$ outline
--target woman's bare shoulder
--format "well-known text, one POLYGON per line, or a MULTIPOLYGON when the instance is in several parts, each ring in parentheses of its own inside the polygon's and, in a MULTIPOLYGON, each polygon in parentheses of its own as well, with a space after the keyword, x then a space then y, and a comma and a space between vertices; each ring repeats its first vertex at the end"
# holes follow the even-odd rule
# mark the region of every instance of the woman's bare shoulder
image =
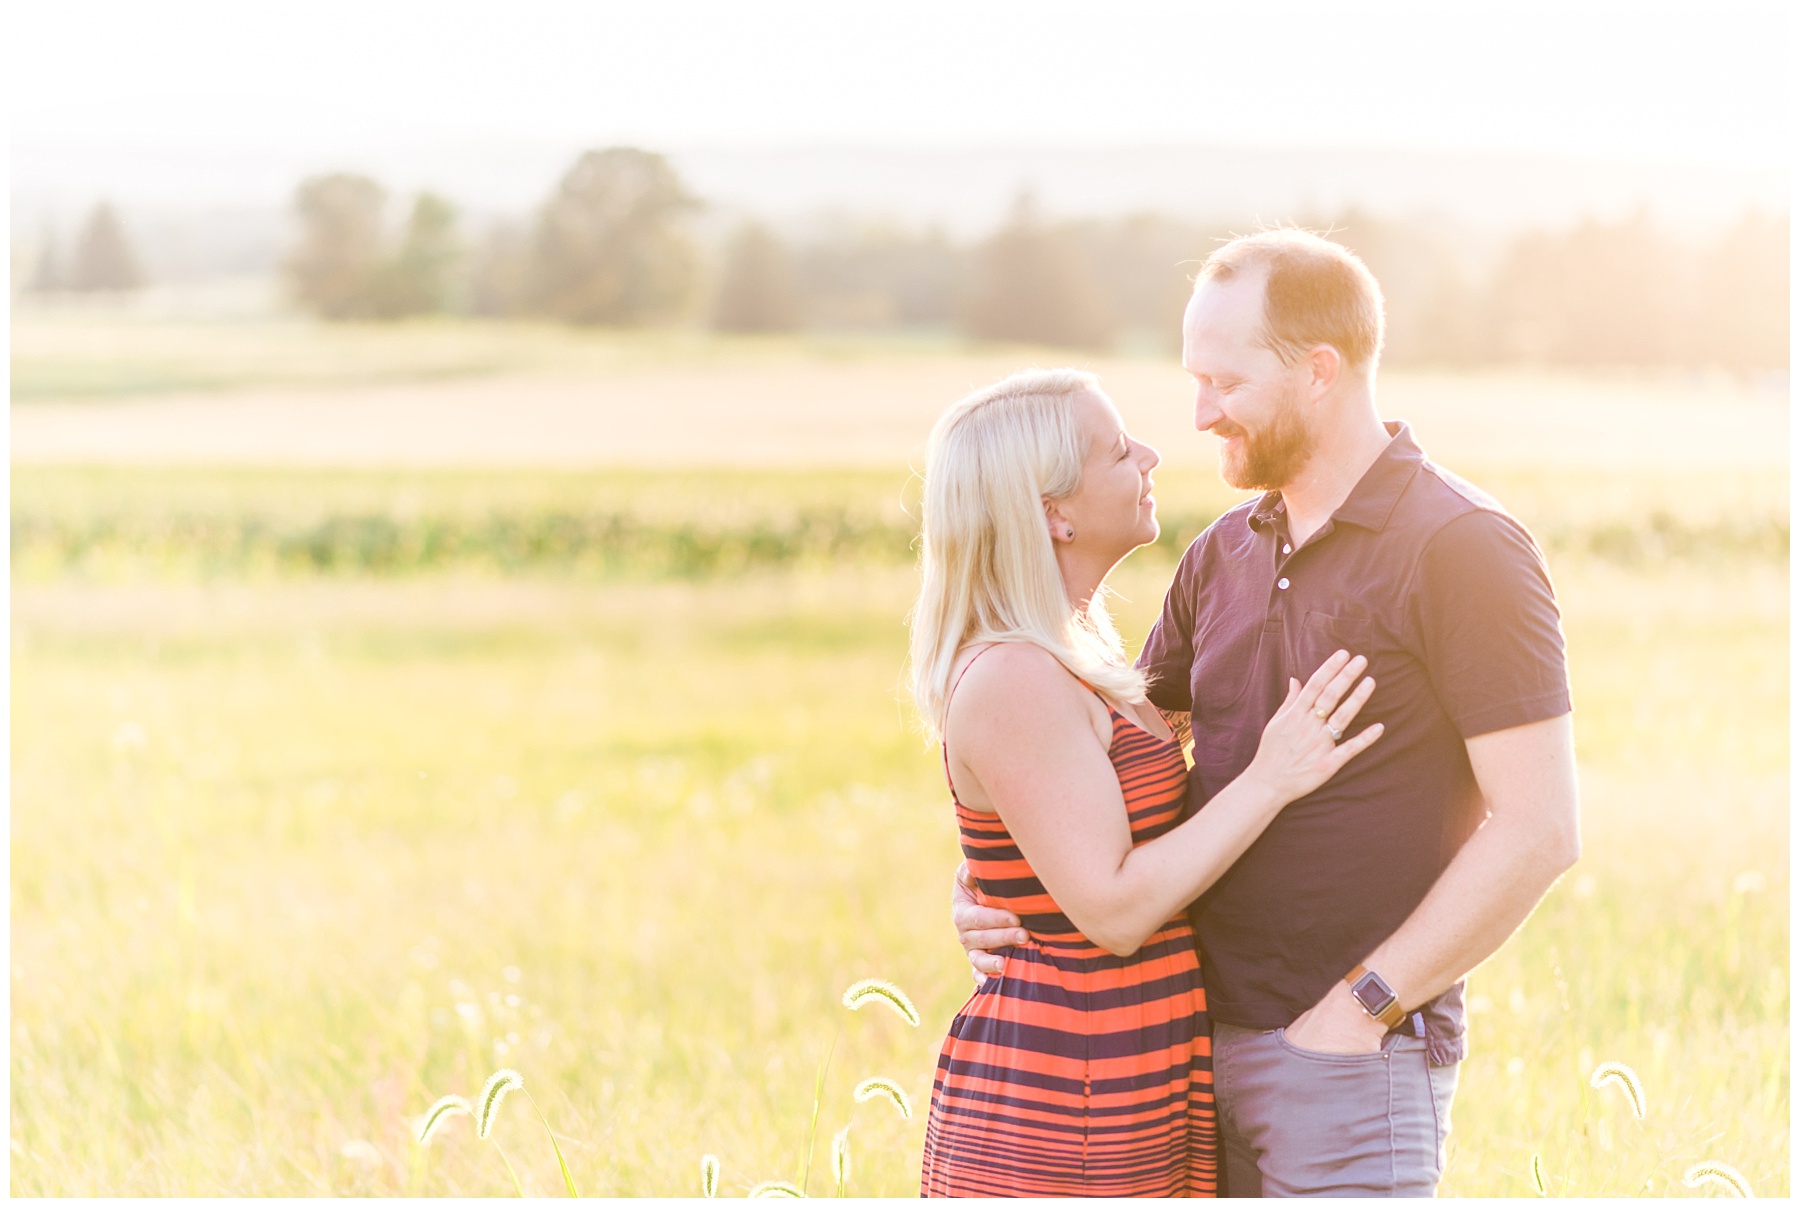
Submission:
POLYGON ((961 731, 1005 729, 1013 725, 1029 725, 1040 728, 1075 723, 1090 724, 1096 698, 1048 650, 1029 642, 999 642, 977 649, 960 661, 956 674, 961 676, 951 700, 947 724, 961 731))

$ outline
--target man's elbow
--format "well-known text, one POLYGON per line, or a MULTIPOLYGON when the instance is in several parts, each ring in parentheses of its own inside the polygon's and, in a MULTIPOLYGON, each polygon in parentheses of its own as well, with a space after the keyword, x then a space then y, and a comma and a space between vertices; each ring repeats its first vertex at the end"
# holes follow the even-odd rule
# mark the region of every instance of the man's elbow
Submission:
POLYGON ((1559 837, 1559 841, 1553 853, 1558 875, 1568 871, 1579 861, 1581 854, 1581 841, 1578 829, 1572 828, 1559 837))
POLYGON ((1579 824, 1574 810, 1570 810, 1565 818, 1558 819, 1557 823, 1545 829, 1540 845, 1541 857, 1550 870, 1552 878, 1559 877, 1577 863, 1581 854, 1581 841, 1579 824))

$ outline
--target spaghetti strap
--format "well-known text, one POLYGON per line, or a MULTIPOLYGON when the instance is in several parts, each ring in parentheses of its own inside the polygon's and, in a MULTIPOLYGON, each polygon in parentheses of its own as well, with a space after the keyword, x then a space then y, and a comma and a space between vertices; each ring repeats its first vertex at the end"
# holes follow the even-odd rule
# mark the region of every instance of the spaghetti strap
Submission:
POLYGON ((961 680, 978 659, 1002 643, 996 642, 991 642, 973 655, 958 674, 945 698, 944 713, 947 718, 950 701, 953 697, 956 690, 960 685, 961 680))

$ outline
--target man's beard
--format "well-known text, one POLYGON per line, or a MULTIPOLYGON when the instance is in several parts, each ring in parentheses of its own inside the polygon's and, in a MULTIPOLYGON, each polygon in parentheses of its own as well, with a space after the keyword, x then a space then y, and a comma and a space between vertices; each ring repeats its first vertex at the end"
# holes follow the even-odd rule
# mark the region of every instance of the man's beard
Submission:
POLYGON ((1285 392, 1268 423, 1254 433, 1226 419, 1219 421, 1210 430, 1219 437, 1239 437, 1237 456, 1221 450, 1220 473, 1226 483, 1236 489, 1269 491, 1281 489, 1295 478, 1312 455, 1316 442, 1302 415, 1299 389, 1285 392))

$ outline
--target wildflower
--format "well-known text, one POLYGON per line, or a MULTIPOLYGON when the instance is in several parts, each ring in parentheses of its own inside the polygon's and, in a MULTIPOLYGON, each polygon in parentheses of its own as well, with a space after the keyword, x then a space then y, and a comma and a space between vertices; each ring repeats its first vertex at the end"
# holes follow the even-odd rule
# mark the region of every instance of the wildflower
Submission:
POLYGON ((893 1103, 903 1119, 911 1119, 913 1110, 908 1094, 893 1080, 882 1077, 871 1077, 857 1084, 853 1092, 854 1100, 860 1104, 878 1096, 884 1096, 893 1103))
POLYGON ((716 1155, 706 1153, 701 1160, 701 1185, 703 1198, 716 1198, 720 1171, 720 1162, 716 1155))
POLYGON ((783 1181, 769 1181, 755 1185, 748 1194, 748 1198, 806 1198, 803 1192, 791 1182, 783 1181))
POLYGON ((851 1158, 849 1142, 850 1126, 846 1125, 834 1135, 832 1151, 835 1191, 840 1197, 847 1187, 851 1176, 851 1158))
POLYGON ((1610 1083, 1617 1084, 1628 1100, 1635 1118, 1641 1120, 1645 1117, 1646 1101, 1644 1089, 1636 1073, 1628 1066, 1621 1062, 1609 1061, 1600 1064, 1594 1069, 1590 1079, 1590 1085, 1597 1090, 1610 1083))
POLYGON ((477 1133, 479 1138, 486 1139, 490 1132, 500 1104, 507 1093, 523 1087, 524 1083, 523 1076, 515 1070, 504 1068, 495 1072, 485 1084, 480 1096, 477 1118, 477 1133))
POLYGON ((895 1011, 913 1027, 920 1026, 920 1015, 909 997, 893 983, 884 980, 871 978, 857 981, 847 988, 842 997, 843 1006, 851 1010, 859 1010, 870 1001, 882 1001, 895 1011))
POLYGON ((458 1114, 474 1114, 471 1106, 466 1099, 457 1095, 447 1095, 435 1102, 424 1116, 420 1125, 417 1139, 421 1145, 429 1144, 435 1132, 446 1119, 458 1114))
POLYGON ((1722 1162, 1710 1161, 1696 1164, 1688 1168, 1683 1177, 1683 1184, 1690 1189, 1698 1189, 1709 1184, 1720 1186, 1739 1198, 1756 1198, 1754 1191, 1746 1177, 1734 1167, 1722 1162))

